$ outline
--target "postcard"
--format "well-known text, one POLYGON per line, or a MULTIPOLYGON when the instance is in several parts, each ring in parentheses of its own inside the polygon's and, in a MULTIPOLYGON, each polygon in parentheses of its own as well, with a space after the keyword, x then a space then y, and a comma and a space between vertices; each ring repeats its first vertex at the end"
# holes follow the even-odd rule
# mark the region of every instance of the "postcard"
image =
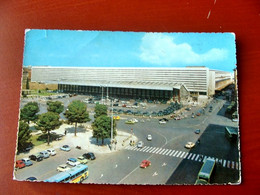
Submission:
POLYGON ((162 185, 188 184, 193 185, 240 184, 241 180, 239 117, 238 112, 238 102, 236 46, 234 33, 184 33, 162 32, 127 32, 64 30, 47 30, 27 29, 25 33, 25 38, 20 107, 14 167, 14 179, 20 181, 71 183, 162 185))

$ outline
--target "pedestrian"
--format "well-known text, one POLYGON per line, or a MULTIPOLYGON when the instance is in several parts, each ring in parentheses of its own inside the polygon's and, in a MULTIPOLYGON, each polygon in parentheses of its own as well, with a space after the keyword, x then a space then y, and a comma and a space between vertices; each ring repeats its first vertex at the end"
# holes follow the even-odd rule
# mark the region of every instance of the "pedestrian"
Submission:
POLYGON ((67 132, 66 129, 64 133, 66 136, 67 132))

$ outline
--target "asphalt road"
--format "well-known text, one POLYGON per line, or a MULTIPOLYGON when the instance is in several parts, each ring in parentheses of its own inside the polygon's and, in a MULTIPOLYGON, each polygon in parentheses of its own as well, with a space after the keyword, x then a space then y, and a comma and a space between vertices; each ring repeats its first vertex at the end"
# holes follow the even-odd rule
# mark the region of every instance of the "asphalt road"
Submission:
MULTIPOLYGON (((128 146, 121 150, 113 153, 97 155, 97 159, 88 163, 90 175, 83 183, 91 183, 130 184, 194 184, 198 173, 203 163, 203 160, 209 157, 214 157, 217 162, 217 167, 212 179, 212 183, 220 183, 237 182, 239 179, 239 153, 237 144, 231 143, 225 138, 225 126, 230 126, 237 127, 237 123, 233 122, 224 116, 225 109, 224 105, 226 101, 219 99, 218 102, 210 103, 213 107, 213 111, 209 112, 207 107, 204 114, 195 118, 191 118, 191 113, 201 108, 193 107, 191 111, 186 111, 187 118, 180 120, 170 120, 165 124, 159 124, 158 119, 150 119, 144 118, 144 122, 140 122, 141 117, 121 115, 121 119, 117 124, 117 129, 129 133, 133 132, 139 141, 144 141, 144 148, 140 149, 128 146), (138 167, 143 159, 150 160, 153 164, 145 169, 138 167), (192 149, 187 149, 183 146, 189 141, 196 143, 199 138, 201 142, 192 149), (125 120, 135 117, 140 121, 133 125, 129 125, 125 124, 125 120), (146 138, 148 134, 152 134, 153 140, 149 142, 146 138), (202 133, 198 134, 194 133, 195 129, 200 129, 202 133)), ((56 168, 59 164, 64 164, 68 158, 80 156, 85 151, 74 149, 68 153, 60 151, 57 155, 36 163, 32 166, 17 171, 16 178, 22 180, 30 176, 35 176, 41 181, 57 173, 56 168)), ((83 97, 76 96, 75 99, 83 97)))

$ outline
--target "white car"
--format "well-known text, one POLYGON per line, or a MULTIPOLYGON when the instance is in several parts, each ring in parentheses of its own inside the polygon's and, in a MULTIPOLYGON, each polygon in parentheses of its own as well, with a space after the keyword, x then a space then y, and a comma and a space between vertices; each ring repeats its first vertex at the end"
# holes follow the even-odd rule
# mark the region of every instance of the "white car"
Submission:
POLYGON ((63 165, 60 165, 57 167, 57 171, 62 172, 70 170, 70 168, 65 164, 61 164, 63 165))
POLYGON ((142 141, 139 141, 137 145, 138 148, 142 148, 143 146, 144 145, 142 141))
POLYGON ((190 149, 194 147, 195 145, 195 143, 191 142, 187 142, 187 145, 186 143, 185 148, 190 149))
POLYGON ((76 166, 80 164, 79 160, 78 162, 77 159, 73 158, 69 158, 66 163, 72 166, 76 166))
POLYGON ((40 152, 40 153, 43 157, 44 158, 49 158, 50 154, 45 150, 43 151, 40 152))
POLYGON ((147 140, 150 141, 152 140, 152 135, 148 134, 150 135, 147 135, 147 140))
POLYGON ((159 124, 166 124, 166 121, 165 120, 161 120, 160 119, 159 124))
POLYGON ((138 121, 138 120, 134 118, 130 120, 134 121, 133 122, 137 123, 138 121))
POLYGON ((47 149, 46 151, 52 156, 56 155, 56 151, 55 150, 51 148, 52 149, 47 149))

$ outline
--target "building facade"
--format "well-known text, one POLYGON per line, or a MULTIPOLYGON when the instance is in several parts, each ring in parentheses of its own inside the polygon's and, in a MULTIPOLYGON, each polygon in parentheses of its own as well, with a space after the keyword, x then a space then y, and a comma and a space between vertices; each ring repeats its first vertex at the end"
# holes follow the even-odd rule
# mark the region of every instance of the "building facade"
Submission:
POLYGON ((196 67, 174 68, 125 68, 91 67, 64 67, 34 66, 32 69, 32 75, 31 80, 34 82, 49 84, 58 84, 58 90, 62 92, 88 94, 96 94, 107 93, 113 96, 124 96, 136 98, 159 99, 169 99, 171 98, 180 100, 180 98, 184 98, 188 95, 214 95, 215 83, 215 74, 206 67, 196 67))

